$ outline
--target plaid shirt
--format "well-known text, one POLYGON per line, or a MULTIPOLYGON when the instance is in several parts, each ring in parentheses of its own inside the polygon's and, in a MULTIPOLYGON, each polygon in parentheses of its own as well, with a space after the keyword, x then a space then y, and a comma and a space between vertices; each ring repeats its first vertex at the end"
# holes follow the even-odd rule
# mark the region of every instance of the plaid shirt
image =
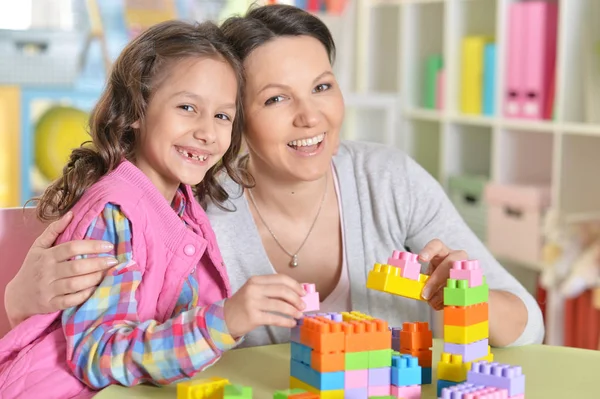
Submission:
MULTIPOLYGON (((238 344, 227 331, 223 317, 223 300, 202 308, 195 307, 198 301, 198 283, 191 273, 183 287, 170 319, 161 324, 154 320, 139 320, 137 313, 137 303, 135 293, 142 280, 142 275, 134 259, 131 242, 131 224, 116 205, 109 203, 88 228, 86 239, 104 240, 114 244, 114 252, 119 264, 108 271, 104 279, 94 293, 83 305, 63 311, 62 322, 67 342, 67 355, 71 368, 79 379, 91 387, 100 388, 113 384, 130 386, 145 382, 168 384, 190 377, 215 363, 223 352, 238 344)), ((181 218, 185 209, 185 195, 179 189, 171 206, 181 218)))

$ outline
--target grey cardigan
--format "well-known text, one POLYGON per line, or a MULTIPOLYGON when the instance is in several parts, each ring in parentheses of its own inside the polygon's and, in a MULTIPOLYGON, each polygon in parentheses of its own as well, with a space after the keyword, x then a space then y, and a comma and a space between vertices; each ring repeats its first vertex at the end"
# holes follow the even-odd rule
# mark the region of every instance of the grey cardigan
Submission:
MULTIPOLYGON (((544 326, 541 312, 535 300, 517 280, 501 266, 460 217, 439 183, 412 159, 400 150, 372 143, 343 141, 333 162, 338 179, 342 206, 345 241, 344 253, 349 271, 353 309, 387 320, 391 326, 398 326, 405 321, 428 321, 435 330, 440 331, 439 320, 427 303, 366 289, 367 275, 375 263, 384 263, 394 250, 409 250, 417 254, 431 239, 438 238, 451 248, 465 250, 471 259, 479 259, 491 289, 504 290, 512 293, 523 299, 528 311, 528 323, 523 333, 512 346, 543 342, 544 326)), ((211 204, 206 209, 218 240, 234 293, 252 276, 275 273, 263 246, 247 202, 240 189, 232 180, 225 180, 225 187, 232 197, 225 206, 236 211, 224 211, 211 204)), ((242 347, 285 342, 290 339, 289 329, 267 327, 255 330, 246 336, 242 347)))

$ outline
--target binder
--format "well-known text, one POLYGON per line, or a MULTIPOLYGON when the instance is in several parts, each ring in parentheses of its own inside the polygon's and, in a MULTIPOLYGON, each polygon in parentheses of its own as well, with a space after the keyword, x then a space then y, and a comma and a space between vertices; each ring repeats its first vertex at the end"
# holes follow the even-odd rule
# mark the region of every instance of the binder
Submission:
POLYGON ((425 90, 424 107, 428 109, 436 109, 436 85, 438 73, 443 67, 443 61, 442 56, 438 54, 434 54, 427 57, 426 61, 425 84, 425 90))
POLYGON ((436 108, 439 110, 443 110, 444 108, 445 84, 445 71, 442 67, 438 72, 436 80, 436 108))
POLYGON ((521 117, 523 113, 523 109, 525 93, 523 91, 526 49, 525 50, 526 36, 526 14, 525 3, 514 2, 509 5, 508 25, 506 79, 506 86, 504 90, 504 113, 506 117, 521 117))
POLYGON ((484 115, 491 116, 495 115, 495 97, 496 67, 496 59, 497 47, 495 43, 489 43, 485 45, 484 56, 483 88, 483 111, 484 115))
POLYGON ((558 7, 557 3, 544 1, 523 2, 525 9, 527 32, 526 57, 524 78, 523 82, 525 93, 522 117, 529 119, 551 119, 553 112, 553 82, 555 78, 558 7))
POLYGON ((482 114, 483 72, 483 60, 485 44, 490 40, 483 36, 468 36, 463 39, 462 50, 461 98, 461 112, 465 114, 482 114))

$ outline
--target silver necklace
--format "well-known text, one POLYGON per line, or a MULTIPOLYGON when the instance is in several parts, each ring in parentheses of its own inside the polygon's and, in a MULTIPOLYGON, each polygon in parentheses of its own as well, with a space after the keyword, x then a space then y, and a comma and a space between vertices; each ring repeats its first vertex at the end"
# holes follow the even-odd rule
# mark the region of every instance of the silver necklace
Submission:
POLYGON ((251 200, 256 210, 258 215, 262 222, 278 245, 287 255, 291 257, 290 266, 295 268, 299 265, 298 260, 298 254, 306 242, 312 231, 315 225, 322 208, 324 202, 326 197, 328 181, 327 174, 325 180, 325 191, 318 209, 317 213, 313 222, 306 236, 297 251, 293 254, 287 251, 279 241, 276 236, 270 228, 263 217, 257 205, 251 190, 248 190, 251 200))

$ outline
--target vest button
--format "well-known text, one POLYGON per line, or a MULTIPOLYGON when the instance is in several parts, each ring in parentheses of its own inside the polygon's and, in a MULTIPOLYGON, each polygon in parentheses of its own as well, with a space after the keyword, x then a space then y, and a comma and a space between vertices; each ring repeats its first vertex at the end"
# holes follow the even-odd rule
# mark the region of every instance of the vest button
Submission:
POLYGON ((196 251, 195 247, 191 244, 189 244, 184 247, 184 253, 189 256, 193 256, 194 255, 196 251))

